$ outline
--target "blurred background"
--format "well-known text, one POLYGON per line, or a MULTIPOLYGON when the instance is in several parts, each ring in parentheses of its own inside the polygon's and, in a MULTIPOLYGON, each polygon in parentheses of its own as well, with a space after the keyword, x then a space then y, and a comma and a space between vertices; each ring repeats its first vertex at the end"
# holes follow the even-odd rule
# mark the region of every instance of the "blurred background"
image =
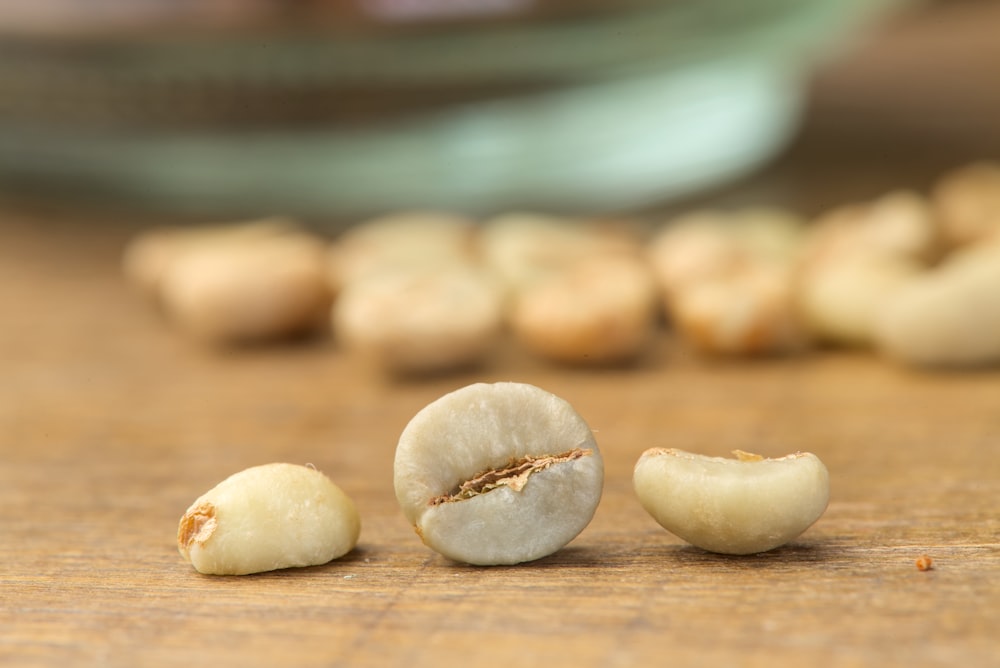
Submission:
POLYGON ((755 0, 751 2, 634 0, 202 0, 47 0, 29 3, 0 0, 0 194, 21 198, 189 217, 234 218, 279 212, 325 220, 346 220, 403 208, 440 208, 485 215, 512 208, 568 213, 649 210, 697 196, 775 197, 806 208, 871 195, 900 183, 884 183, 886 160, 908 165, 918 181, 960 162, 1000 154, 1000 3, 993 0, 910 1, 892 0, 755 0), (822 184, 823 202, 811 195, 825 170, 847 155, 862 167, 857 176, 872 192, 858 192, 849 184, 822 184), (803 174, 781 172, 789 162, 808 170, 803 174))

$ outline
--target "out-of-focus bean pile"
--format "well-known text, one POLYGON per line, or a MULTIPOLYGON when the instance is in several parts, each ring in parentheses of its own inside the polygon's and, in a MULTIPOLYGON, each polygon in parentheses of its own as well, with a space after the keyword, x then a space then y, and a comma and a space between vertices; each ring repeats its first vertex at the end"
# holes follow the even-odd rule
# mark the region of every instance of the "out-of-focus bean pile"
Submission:
POLYGON ((693 212, 658 224, 635 220, 563 218, 516 212, 480 221, 442 212, 404 212, 355 224, 333 240, 321 239, 289 219, 272 219, 209 227, 157 229, 141 234, 126 247, 124 273, 164 313, 168 322, 192 338, 215 346, 279 340, 313 331, 330 331, 344 348, 364 354, 388 372, 409 374, 446 371, 483 362, 506 331, 530 352, 561 363, 583 365, 616 364, 640 359, 651 340, 669 327, 704 354, 736 356, 802 354, 823 345, 869 347, 904 363, 922 366, 976 366, 1000 362, 1000 166, 981 162, 945 175, 928 194, 898 190, 870 202, 844 205, 807 222, 793 212, 765 208, 693 212))

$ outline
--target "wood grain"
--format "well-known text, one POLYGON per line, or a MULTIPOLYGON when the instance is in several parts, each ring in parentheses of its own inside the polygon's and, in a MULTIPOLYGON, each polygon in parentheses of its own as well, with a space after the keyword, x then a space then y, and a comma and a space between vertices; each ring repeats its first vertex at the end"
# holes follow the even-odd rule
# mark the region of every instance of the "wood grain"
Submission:
POLYGON ((394 665, 428 666, 466 660, 575 666, 657 665, 667 661, 785 665, 990 665, 997 657, 996 620, 1000 618, 1000 374, 924 374, 903 370, 864 353, 825 353, 794 360, 736 364, 698 360, 664 333, 655 349, 635 368, 590 372, 546 366, 510 345, 488 367, 463 375, 401 383, 382 378, 325 339, 289 347, 222 353, 202 350, 176 337, 119 279, 116 260, 125 231, 6 215, 1 225, 4 242, 0 295, 6 315, 0 338, 0 426, 3 607, 0 611, 0 659, 8 665, 394 665), (443 393, 472 381, 503 379, 533 382, 570 400, 595 430, 608 465, 605 496, 592 525, 567 549, 536 563, 510 568, 475 568, 453 564, 424 548, 397 510, 391 486, 391 463, 396 437, 416 410, 443 393), (651 446, 680 447, 719 455, 738 448, 776 455, 802 448, 818 453, 831 470, 833 496, 827 514, 796 543, 771 553, 747 558, 714 556, 683 545, 645 515, 631 491, 630 470, 641 451, 651 446), (177 520, 190 501, 234 470, 269 461, 311 462, 332 476, 358 502, 364 525, 358 550, 328 566, 238 578, 201 577, 181 560, 174 543, 177 520), (920 573, 914 560, 926 552, 937 568, 920 573))
MULTIPOLYGON (((996 666, 1000 645, 1000 369, 971 373, 921 373, 900 368, 868 354, 830 351, 796 359, 741 363, 697 359, 666 332, 635 368, 583 371, 545 365, 507 343, 484 368, 457 375, 400 383, 378 375, 325 339, 285 347, 223 352, 200 349, 175 335, 120 279, 117 256, 133 227, 119 221, 3 205, 0 216, 0 665, 434 666, 461 664, 575 666, 745 665, 750 666, 996 666), (472 381, 532 382, 568 399, 595 430, 607 464, 605 494, 594 521, 567 549, 535 563, 509 568, 477 568, 453 564, 425 548, 404 520, 392 496, 391 463, 396 439, 411 416, 439 395, 472 381), (775 456, 799 449, 817 452, 831 472, 832 500, 826 515, 796 542, 769 554, 740 558, 704 554, 664 532, 642 510, 631 491, 631 469, 642 450, 656 445, 722 455, 737 448, 775 456), (350 555, 326 566, 245 577, 202 577, 180 559, 174 540, 177 521, 191 500, 238 469, 271 461, 312 462, 355 498, 363 518, 361 543, 350 555), (914 560, 931 555, 936 568, 921 573, 914 560)), ((803 138, 775 168, 718 196, 720 201, 761 200, 809 208, 897 181, 922 186, 934 170, 970 150, 967 144, 923 144, 928 160, 916 161, 891 138, 866 153, 830 152, 841 136, 822 124, 808 124, 803 138)), ((870 128, 849 135, 860 144, 879 134, 870 128)))

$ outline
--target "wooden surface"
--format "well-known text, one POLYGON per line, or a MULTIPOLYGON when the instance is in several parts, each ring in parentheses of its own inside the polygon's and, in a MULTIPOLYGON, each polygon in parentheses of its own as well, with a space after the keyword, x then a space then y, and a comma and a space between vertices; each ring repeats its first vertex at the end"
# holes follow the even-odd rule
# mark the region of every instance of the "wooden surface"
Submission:
MULTIPOLYGON (((0 225, 0 665, 372 666, 525 665, 996 666, 1000 653, 1000 369, 967 374, 907 371, 868 354, 828 352, 793 360, 732 363, 700 361, 664 332, 654 350, 634 368, 594 372, 549 367, 506 345, 483 370, 402 384, 378 376, 328 341, 221 354, 199 349, 176 336, 121 281, 117 267, 119 248, 133 229, 113 221, 4 206, 0 225), (511 568, 476 568, 450 563, 423 546, 399 512, 392 491, 391 461, 397 436, 419 408, 451 389, 482 379, 533 382, 568 399, 596 431, 607 464, 605 496, 592 524, 565 550, 538 562, 511 568), (799 449, 816 452, 830 469, 833 499, 824 517, 795 543, 768 554, 743 558, 715 556, 684 545, 649 519, 631 493, 631 467, 644 448, 677 447, 718 455, 738 448, 775 456, 799 449), (237 578, 201 577, 182 561, 175 547, 176 521, 194 498, 237 469, 271 461, 312 462, 354 497, 364 520, 360 545, 350 555, 326 566, 237 578), (934 558, 935 570, 921 573, 913 562, 924 553, 934 558)), ((926 186, 939 170, 968 159, 1000 155, 996 145, 926 132, 915 146, 896 122, 855 123, 849 112, 820 106, 788 156, 756 178, 713 196, 719 201, 766 201, 819 209, 844 196, 866 196, 892 185, 926 186)), ((853 81, 833 71, 816 99, 853 81)))

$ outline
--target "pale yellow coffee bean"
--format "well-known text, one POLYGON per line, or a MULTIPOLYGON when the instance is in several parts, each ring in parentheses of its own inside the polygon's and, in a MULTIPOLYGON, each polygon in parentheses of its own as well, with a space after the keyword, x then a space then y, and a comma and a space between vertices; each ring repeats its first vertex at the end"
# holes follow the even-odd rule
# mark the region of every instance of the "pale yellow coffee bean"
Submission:
POLYGON ((757 261, 768 264, 786 265, 795 260, 800 252, 805 230, 803 217, 786 209, 763 207, 749 207, 737 211, 734 232, 740 245, 757 261))
POLYGON ((698 350, 706 353, 728 355, 762 355, 794 353, 809 347, 809 338, 796 312, 792 301, 790 271, 787 267, 757 264, 711 279, 704 279, 681 288, 671 299, 671 317, 680 334, 698 350))
POLYGON ((802 262, 807 264, 828 261, 837 261, 844 257, 866 254, 881 256, 899 256, 913 260, 932 261, 941 254, 941 235, 938 223, 926 198, 911 191, 893 191, 870 202, 839 207, 819 216, 810 227, 804 246, 802 262))
POLYGON ((940 251, 940 233, 927 201, 917 194, 899 190, 869 203, 838 208, 820 217, 811 228, 794 279, 795 304, 810 333, 821 339, 840 344, 865 346, 872 344, 876 319, 895 296, 897 290, 925 271, 940 251))
POLYGON ((529 213, 509 213, 485 222, 479 239, 486 266, 498 276, 511 294, 572 264, 591 257, 623 254, 636 256, 642 251, 636 227, 626 220, 605 221, 577 218, 565 218, 529 213))
POLYGON ((745 253, 734 240, 732 235, 714 212, 700 212, 688 215, 664 227, 651 241, 648 247, 650 265, 663 292, 669 298, 685 286, 712 279, 731 272, 737 267, 742 267, 746 263, 745 253))
POLYGON ((647 247, 647 256, 659 286, 668 303, 676 293, 688 286, 704 281, 716 279, 760 265, 786 266, 794 260, 802 235, 801 219, 791 213, 777 209, 752 208, 734 211, 699 211, 683 215, 668 222, 656 232, 647 247))
POLYGON ((1000 163, 981 162, 965 166, 946 175, 936 184, 932 197, 935 211, 940 219, 945 240, 952 247, 966 245, 1000 233, 1000 163))
POLYGON ((502 292, 495 279, 484 271, 466 266, 445 266, 420 270, 387 271, 347 284, 334 305, 332 319, 335 336, 346 348, 366 354, 379 365, 392 372, 419 373, 443 371, 480 362, 487 356, 496 341, 502 326, 502 292))
POLYGON ((360 533, 359 515, 352 500, 325 475, 311 467, 282 463, 275 463, 250 468, 230 476, 195 501, 180 519, 177 536, 179 552, 200 573, 218 575, 240 575, 286 568, 320 565, 342 556, 354 548, 360 533))
POLYGON ((910 364, 926 366, 978 366, 1000 363, 1000 239, 983 241, 968 246, 950 255, 941 265, 913 280, 893 295, 876 322, 875 337, 880 349, 891 357, 910 364))
POLYGON ((659 309, 658 298, 653 279, 647 265, 638 256, 622 255, 600 255, 585 259, 522 288, 512 301, 510 308, 509 325, 517 340, 533 353, 557 361, 578 364, 604 364, 631 360, 641 354, 655 333, 659 309))
POLYGON ((807 340, 794 309, 789 286, 791 268, 802 238, 801 220, 791 213, 778 209, 749 208, 735 211, 699 211, 671 220, 655 234, 647 250, 647 255, 668 313, 681 335, 698 350, 712 354, 747 355, 795 352, 804 348, 807 340))
POLYGON ((169 265, 177 258, 191 249, 213 244, 232 245, 248 241, 257 241, 283 235, 302 233, 299 227, 292 219, 276 217, 252 221, 219 225, 156 228, 141 233, 128 243, 123 254, 123 270, 128 280, 152 298, 158 298, 162 279, 169 265))
POLYGON ((332 296, 326 280, 326 246, 316 239, 303 235, 285 235, 248 243, 231 244, 216 243, 190 248, 171 263, 162 279, 161 291, 165 310, 173 323, 194 338, 211 343, 238 343, 271 340, 311 331, 324 322, 332 296))
POLYGON ((451 213, 428 211, 405 211, 363 221, 351 227, 339 236, 331 248, 330 264, 331 280, 338 287, 381 272, 431 268, 457 264, 469 265, 478 262, 476 240, 477 228, 471 219, 451 213))
POLYGON ((867 346, 872 344, 876 322, 900 290, 927 270, 926 264, 900 256, 886 256, 864 253, 856 257, 848 256, 822 264, 797 275, 795 300, 802 320, 810 331, 824 340, 846 345, 867 346))
POLYGON ((454 391, 429 404, 410 421, 399 438, 394 461, 394 488, 402 511, 426 545, 453 560, 482 565, 514 564, 539 559, 556 552, 576 537, 589 524, 600 500, 603 482, 603 463, 592 431, 568 402, 535 386, 518 383, 476 384, 454 391))
POLYGON ((635 466, 633 480, 636 493, 643 507, 664 528, 691 544, 711 552, 739 555, 758 553, 774 549, 798 537, 824 513, 829 499, 829 476, 826 468, 814 454, 801 452, 775 459, 769 459, 736 450, 737 459, 704 456, 674 449, 655 448, 644 452, 635 466))

